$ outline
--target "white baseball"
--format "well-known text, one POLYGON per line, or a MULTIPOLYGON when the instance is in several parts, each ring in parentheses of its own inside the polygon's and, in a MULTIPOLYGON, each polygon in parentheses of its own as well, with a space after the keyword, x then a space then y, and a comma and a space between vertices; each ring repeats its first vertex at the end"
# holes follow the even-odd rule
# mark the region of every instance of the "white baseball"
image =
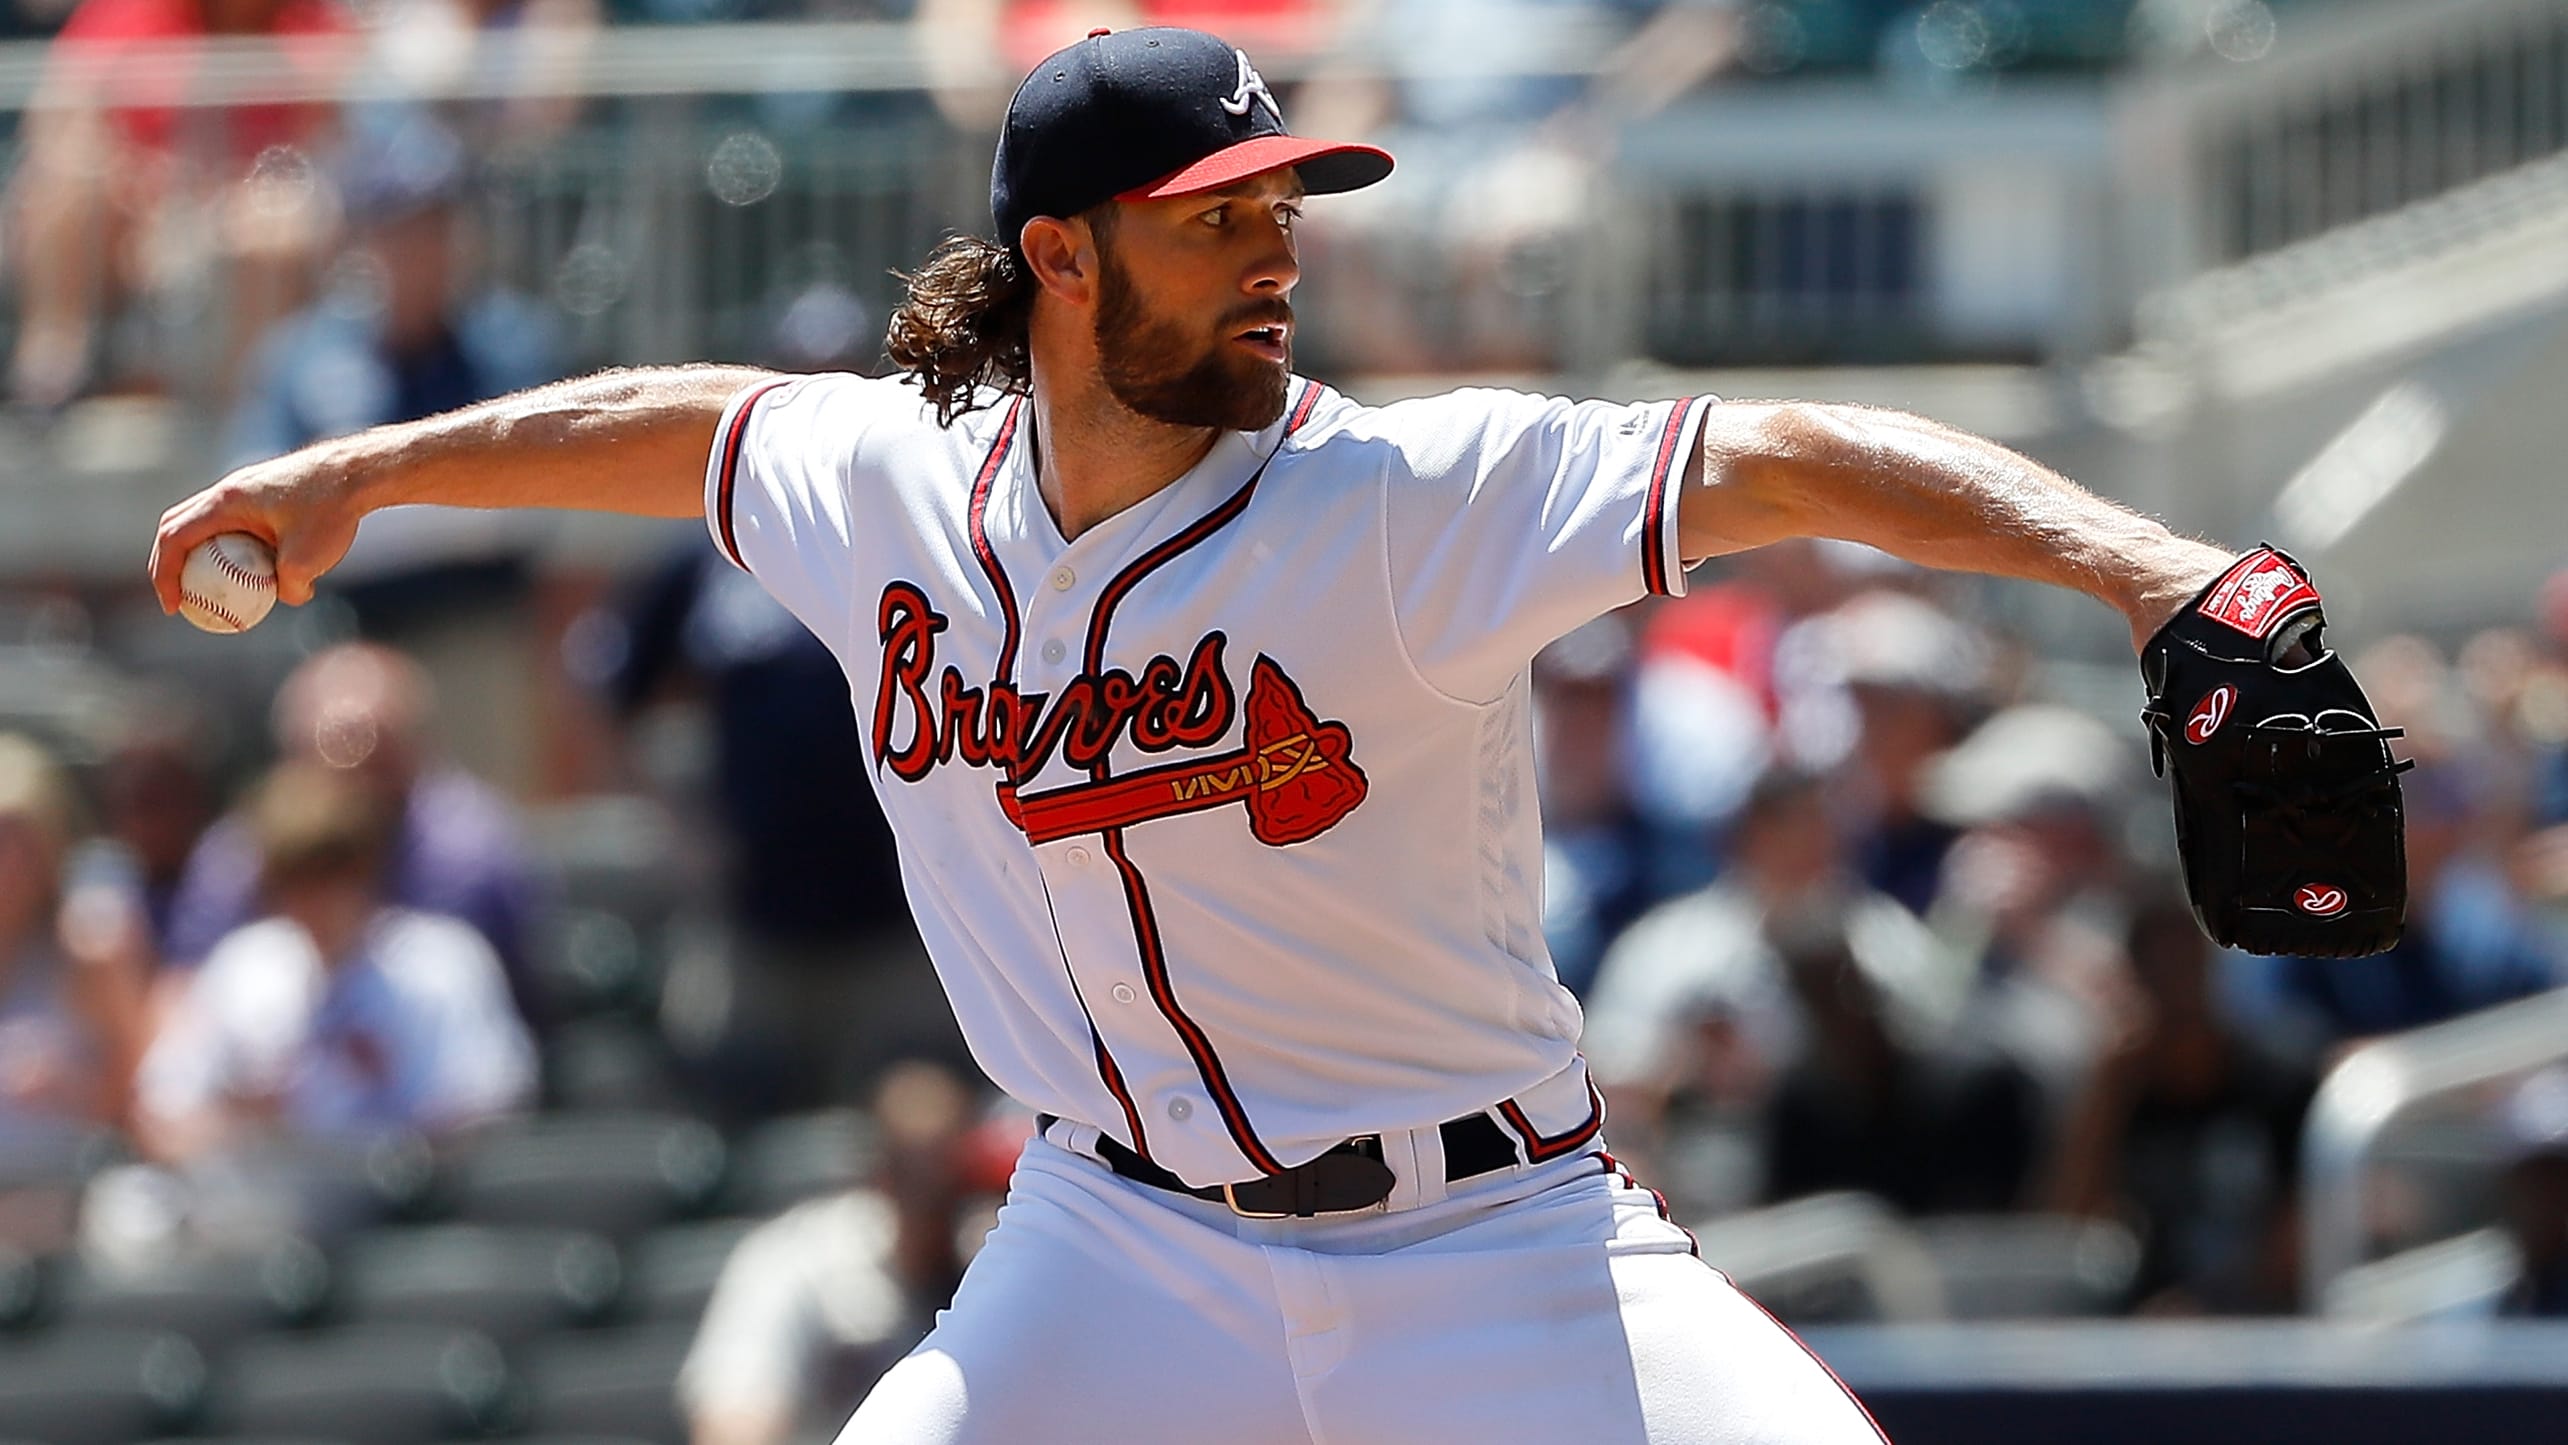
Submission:
POLYGON ((221 533, 199 544, 186 556, 181 575, 182 596, 179 614, 199 629, 217 633, 239 633, 257 624, 270 610, 276 599, 275 554, 264 541, 245 533, 221 533))

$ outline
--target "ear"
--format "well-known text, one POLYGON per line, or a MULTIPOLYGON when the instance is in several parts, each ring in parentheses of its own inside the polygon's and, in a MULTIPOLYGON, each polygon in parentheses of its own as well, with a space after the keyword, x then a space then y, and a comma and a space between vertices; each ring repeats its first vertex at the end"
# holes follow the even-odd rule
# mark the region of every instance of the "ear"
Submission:
POLYGON ((1095 300, 1100 265, 1097 249, 1087 223, 1075 218, 1036 217, 1025 224, 1018 243, 1034 279, 1041 288, 1061 300, 1081 307, 1095 300))

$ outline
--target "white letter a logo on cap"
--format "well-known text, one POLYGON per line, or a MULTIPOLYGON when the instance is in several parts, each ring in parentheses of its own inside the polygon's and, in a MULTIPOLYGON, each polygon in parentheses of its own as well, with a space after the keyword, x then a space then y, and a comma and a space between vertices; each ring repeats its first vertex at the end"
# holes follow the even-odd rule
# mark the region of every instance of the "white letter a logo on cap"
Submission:
POLYGON ((1235 49, 1238 66, 1238 80, 1234 92, 1220 102, 1227 112, 1236 116, 1247 116, 1253 98, 1262 102, 1280 126, 1283 122, 1279 105, 1243 51, 1235 49))

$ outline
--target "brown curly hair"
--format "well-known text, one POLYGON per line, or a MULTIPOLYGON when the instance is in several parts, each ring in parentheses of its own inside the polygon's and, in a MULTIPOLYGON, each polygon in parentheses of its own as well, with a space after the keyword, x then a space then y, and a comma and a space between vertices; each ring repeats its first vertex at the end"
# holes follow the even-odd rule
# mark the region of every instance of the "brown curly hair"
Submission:
MULTIPOLYGON (((904 299, 891 315, 884 346, 892 365, 915 379, 945 425, 978 406, 976 391, 987 385, 1005 392, 1027 393, 1031 388, 1030 321, 1037 287, 1022 256, 1014 248, 981 237, 957 234, 940 243, 916 273, 897 273, 906 287, 904 299)), ((1116 220, 1115 203, 1107 202, 1080 213, 1102 257, 1107 256, 1116 220)))
POLYGON ((916 273, 900 273, 907 292, 890 319, 884 347, 894 366, 916 379, 942 422, 948 424, 977 405, 975 393, 985 385, 1021 392, 1031 387, 1029 324, 1035 287, 1023 261, 1013 250, 980 237, 956 235, 939 244, 916 273))

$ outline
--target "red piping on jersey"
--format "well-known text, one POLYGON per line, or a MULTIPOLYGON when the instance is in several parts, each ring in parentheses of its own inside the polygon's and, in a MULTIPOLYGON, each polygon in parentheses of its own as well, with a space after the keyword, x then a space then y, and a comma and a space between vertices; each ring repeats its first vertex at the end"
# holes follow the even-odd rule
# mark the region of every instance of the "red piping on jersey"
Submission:
POLYGON ((1496 1106, 1507 1123, 1523 1142, 1528 1164, 1541 1163, 1574 1151, 1596 1136, 1603 1122, 1604 1105, 1591 1077, 1585 1081, 1591 1103, 1591 1113, 1585 1121, 1567 1133, 1551 1138, 1541 1136, 1519 1103, 1512 1097, 1496 1106))
POLYGON ((1670 545, 1665 526, 1666 497, 1686 419, 1696 400, 1690 397, 1679 399, 1673 406, 1653 468, 1646 495, 1643 533, 1641 539, 1642 569, 1646 590, 1653 595, 1671 595, 1667 555, 1670 545))
MULTIPOLYGON (((968 505, 967 530, 972 550, 994 590, 1003 620, 1003 637, 993 675, 999 682, 1011 682, 1022 626, 1012 587, 987 535, 986 513, 996 477, 1014 442, 1025 400, 1020 397, 1012 401, 983 464, 975 478, 968 505)), ((1071 979, 1074 994, 1090 1032, 1098 1074, 1126 1118, 1132 1147, 1147 1159, 1148 1146, 1140 1115, 1121 1073, 1094 1022, 1074 975, 1071 979)), ((1012 790, 1003 782, 1000 788, 1003 807, 1012 800, 1012 790)))
POLYGON ((750 571, 738 548, 732 512, 738 462, 751 412, 765 395, 786 384, 785 379, 760 384, 742 400, 722 441, 722 457, 715 497, 716 520, 720 549, 730 562, 744 572, 750 571))
POLYGON ((1319 383, 1313 382, 1307 384, 1302 398, 1295 408, 1285 427, 1285 436, 1289 437, 1300 429, 1310 416, 1323 389, 1319 383))
MULTIPOLYGON (((1121 827, 1101 832, 1100 843, 1122 878, 1140 960, 1155 1003, 1185 1045, 1238 1150, 1264 1174, 1279 1174, 1285 1169, 1257 1137, 1208 1037, 1179 1005, 1168 977, 1164 946, 1143 876, 1126 852, 1121 827)), ((1241 487, 1220 505, 1125 568, 1101 592, 1093 612, 1084 657, 1085 670, 1092 675, 1102 673, 1105 642, 1115 608, 1143 578, 1220 530, 1244 511, 1267 466, 1263 462, 1241 487)), ((1287 438, 1309 417, 1321 387, 1311 381, 1285 427, 1287 438)), ((1101 783, 1111 778, 1111 763, 1101 759, 1092 770, 1092 779, 1101 783)))
POLYGON ((1012 588, 987 536, 985 518, 994 479, 1013 442, 1024 402, 1021 396, 1011 403, 990 451, 974 482, 969 503, 967 528, 972 551, 993 585, 1003 617, 1003 637, 993 676, 1001 682, 1010 682, 1020 635, 1020 619, 1012 588))

